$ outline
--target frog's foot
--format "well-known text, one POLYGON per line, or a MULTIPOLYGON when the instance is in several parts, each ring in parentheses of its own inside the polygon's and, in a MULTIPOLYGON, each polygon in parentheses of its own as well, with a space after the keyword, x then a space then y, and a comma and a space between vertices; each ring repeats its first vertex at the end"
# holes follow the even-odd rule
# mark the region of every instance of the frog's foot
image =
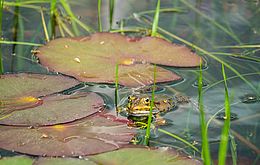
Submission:
POLYGON ((166 125, 167 123, 167 121, 158 114, 157 113, 155 117, 156 121, 155 119, 155 125, 160 126, 166 125))
POLYGON ((190 102, 190 98, 191 97, 187 96, 180 95, 179 94, 175 96, 175 99, 178 104, 186 104, 190 102))

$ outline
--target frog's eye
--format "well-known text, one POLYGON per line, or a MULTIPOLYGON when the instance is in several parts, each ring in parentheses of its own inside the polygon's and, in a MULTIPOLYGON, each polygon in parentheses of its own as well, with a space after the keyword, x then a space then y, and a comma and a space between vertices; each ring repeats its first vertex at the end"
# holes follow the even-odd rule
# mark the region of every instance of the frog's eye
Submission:
POLYGON ((149 103, 150 101, 149 97, 148 99, 147 97, 145 100, 146 103, 149 103))
POLYGON ((136 97, 134 96, 128 96, 128 101, 131 101, 136 99, 136 97))

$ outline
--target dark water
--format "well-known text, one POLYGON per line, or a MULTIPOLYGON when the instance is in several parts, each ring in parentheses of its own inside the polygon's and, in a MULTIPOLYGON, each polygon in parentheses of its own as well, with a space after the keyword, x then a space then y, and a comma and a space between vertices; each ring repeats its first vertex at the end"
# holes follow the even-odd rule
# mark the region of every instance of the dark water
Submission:
MULTIPOLYGON (((234 132, 233 134, 237 147, 238 157, 245 157, 253 161, 255 159, 260 146, 259 139, 260 103, 259 99, 260 95, 260 76, 259 53, 260 48, 251 49, 221 48, 221 46, 246 44, 247 45, 256 44, 259 48, 260 39, 260 2, 257 0, 230 0, 212 1, 208 0, 186 1, 170 1, 166 0, 161 2, 161 8, 167 8, 174 7, 184 11, 181 13, 169 12, 160 14, 159 26, 165 30, 178 36, 210 52, 214 55, 214 59, 202 53, 198 52, 207 61, 207 65, 203 70, 203 77, 205 82, 204 93, 204 103, 207 119, 211 119, 209 126, 209 138, 213 155, 217 155, 217 151, 223 120, 216 118, 218 112, 220 113, 224 111, 224 87, 220 61, 223 61, 239 73, 247 82, 238 77, 233 71, 226 67, 226 71, 228 79, 229 94, 231 103, 231 110, 235 117, 231 123, 231 127, 234 132), (236 57, 228 56, 224 53, 229 53, 236 54, 236 57), (250 102, 244 101, 246 99, 252 100, 250 102)), ((177 110, 163 115, 171 124, 161 128, 187 139, 189 141, 201 142, 200 137, 199 115, 197 103, 198 94, 196 84, 198 72, 198 68, 191 69, 173 68, 166 68, 181 75, 185 79, 180 83, 160 85, 164 89, 161 93, 173 94, 177 91, 183 94, 191 97, 191 103, 187 105, 180 105, 177 110)), ((10 7, 4 14, 3 21, 3 39, 11 41, 15 39, 23 41, 38 43, 45 43, 39 12, 33 9, 23 8, 19 8, 19 14, 23 19, 22 23, 24 30, 23 36, 18 32, 16 38, 13 28, 15 23, 14 8, 10 7)), ((124 20, 125 28, 140 27, 150 27, 150 25, 141 21, 144 19, 152 20, 154 14, 148 14, 137 17, 134 13, 155 9, 156 1, 148 0, 140 1, 132 0, 130 1, 117 1, 115 8, 113 28, 115 29, 119 28, 117 23, 124 20)), ((34 47, 28 46, 2 45, 2 50, 4 57, 4 67, 6 72, 25 72, 48 73, 46 69, 36 63, 32 57, 31 51, 34 47)), ((72 5, 72 9, 76 15, 80 17, 83 22, 97 29, 97 18, 96 1, 84 0, 78 1, 70 1, 72 5)), ((180 149, 185 149, 186 145, 164 134, 155 131, 154 137, 151 144, 162 146, 173 146, 180 149)), ((85 90, 97 92, 105 96, 108 107, 113 110, 114 89, 107 85, 96 85, 86 87, 85 90)), ((108 30, 109 25, 107 4, 103 4, 102 17, 104 30, 108 30)), ((125 98, 131 93, 132 89, 121 88, 119 92, 121 100, 125 98)), ((169 39, 177 43, 184 44, 177 40, 165 35, 169 39)), ((89 34, 81 29, 81 35, 89 34)), ((48 8, 46 3, 41 5, 48 8)), ((45 14, 47 20, 49 17, 45 14)))

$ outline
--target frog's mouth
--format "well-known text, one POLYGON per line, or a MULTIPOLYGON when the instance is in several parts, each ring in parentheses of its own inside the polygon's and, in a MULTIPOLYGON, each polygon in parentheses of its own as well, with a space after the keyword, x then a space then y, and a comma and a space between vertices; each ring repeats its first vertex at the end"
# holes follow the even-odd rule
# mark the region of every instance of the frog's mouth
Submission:
MULTIPOLYGON (((134 111, 130 113, 127 114, 130 116, 148 116, 150 113, 150 111, 142 110, 137 110, 139 111, 134 111)), ((152 114, 156 114, 160 112, 159 110, 155 109, 152 111, 152 114)))

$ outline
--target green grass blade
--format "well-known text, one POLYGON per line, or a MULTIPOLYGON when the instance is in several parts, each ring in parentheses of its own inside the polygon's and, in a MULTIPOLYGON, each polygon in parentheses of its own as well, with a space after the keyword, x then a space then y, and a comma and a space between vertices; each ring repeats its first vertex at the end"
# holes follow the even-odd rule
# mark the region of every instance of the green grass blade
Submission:
POLYGON ((209 146, 207 132, 206 122, 204 108, 203 104, 202 91, 202 87, 203 83, 202 79, 202 63, 201 61, 199 74, 198 81, 198 96, 199 94, 198 100, 200 115, 200 125, 201 129, 202 147, 202 157, 205 165, 210 165, 211 163, 210 151, 209 146))
POLYGON ((230 145, 231 151, 232 161, 233 165, 237 165, 237 152, 235 139, 231 134, 230 136, 231 144, 230 145))
MULTIPOLYGON (((13 41, 20 42, 24 41, 24 23, 24 19, 21 14, 20 8, 21 7, 17 6, 15 8, 14 24, 13 26, 14 30, 13 37, 13 41)), ((23 58, 12 58, 12 63, 11 67, 12 71, 19 70, 23 69, 25 66, 24 60, 21 59, 23 58)), ((18 56, 16 57, 22 57, 26 55, 24 52, 24 46, 14 44, 12 52, 18 56)), ((22 0, 16 0, 16 2, 20 2, 22 0)))
POLYGON ((72 18, 73 20, 74 21, 81 27, 85 30, 90 33, 93 32, 95 32, 95 30, 85 24, 75 17, 72 18))
POLYGON ((98 0, 98 24, 99 32, 102 32, 103 31, 102 28, 101 13, 101 10, 102 0, 98 0))
MULTIPOLYGON (((4 0, 0 0, 0 34, 2 34, 2 22, 3 8, 4 0)), ((0 74, 3 74, 4 72, 3 59, 2 55, 2 51, 1 44, 0 45, 0 74)))
POLYGON ((112 29, 113 19, 114 9, 115 1, 113 0, 109 0, 109 9, 110 13, 109 11, 109 16, 110 30, 112 29))
POLYGON ((182 142, 187 145, 193 149, 198 152, 200 152, 198 148, 195 147, 195 146, 184 139, 174 134, 159 128, 158 131, 168 135, 182 142))
POLYGON ((67 13, 71 18, 72 27, 74 32, 77 37, 80 33, 78 29, 77 25, 75 21, 75 19, 77 19, 73 12, 72 11, 70 7, 68 2, 66 1, 68 0, 60 0, 60 2, 67 13))
POLYGON ((153 78, 154 78, 153 82, 152 95, 151 103, 150 107, 150 111, 149 113, 147 126, 146 131, 145 139, 144 141, 145 145, 148 145, 149 144, 150 134, 150 130, 152 119, 152 113, 154 105, 154 97, 156 85, 156 65, 154 65, 154 73, 153 78))
POLYGON ((51 36, 52 40, 54 38, 56 33, 55 32, 56 20, 55 16, 55 12, 57 11, 56 7, 57 3, 57 0, 53 0, 51 1, 50 12, 50 28, 51 36))
MULTIPOLYGON (((119 87, 118 83, 119 84, 118 69, 118 67, 119 69, 118 64, 116 64, 115 73, 115 105, 116 109, 117 109, 118 103, 118 85, 119 87)), ((118 115, 118 111, 117 111, 117 115, 118 115)))
POLYGON ((21 45, 34 46, 42 46, 42 44, 40 44, 25 42, 11 41, 6 41, 0 40, 0 44, 12 44, 21 45))
POLYGON ((160 0, 157 0, 157 5, 156 10, 153 21, 152 27, 152 31, 151 36, 156 36, 157 32, 157 29, 159 20, 160 6, 160 0))
POLYGON ((219 165, 225 165, 225 162, 227 153, 227 149, 229 137, 230 121, 230 105, 228 92, 227 83, 226 79, 227 80, 225 72, 224 66, 222 63, 222 72, 224 81, 225 97, 225 118, 224 125, 222 129, 221 138, 219 149, 218 158, 219 165))
POLYGON ((46 23, 44 17, 43 10, 41 9, 40 11, 41 15, 42 23, 45 36, 46 41, 49 42, 50 41, 49 36, 47 29, 46 23))
POLYGON ((260 48, 260 45, 258 44, 253 44, 251 45, 235 45, 231 46, 233 45, 221 46, 216 47, 218 48, 236 48, 240 49, 249 48, 260 48))

